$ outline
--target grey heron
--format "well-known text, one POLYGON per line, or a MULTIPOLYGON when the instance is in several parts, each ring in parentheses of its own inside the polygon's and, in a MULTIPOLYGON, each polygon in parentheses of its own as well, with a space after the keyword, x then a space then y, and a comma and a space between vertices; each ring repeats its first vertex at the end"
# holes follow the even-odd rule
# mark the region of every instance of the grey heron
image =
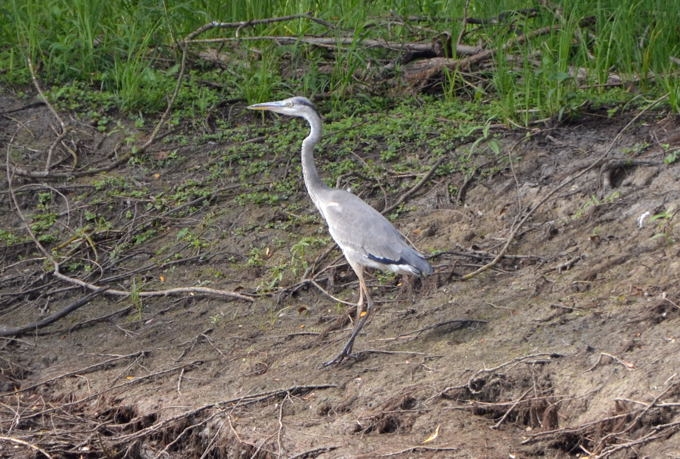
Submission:
POLYGON ((314 162, 313 149, 320 140, 322 133, 322 121, 313 103, 306 98, 298 96, 279 101, 260 103, 248 106, 251 110, 265 110, 305 119, 310 127, 310 134, 303 140, 301 154, 303 177, 309 196, 326 222, 331 236, 340 248, 349 264, 355 272, 359 282, 359 299, 357 305, 356 320, 350 337, 343 349, 334 359, 324 363, 324 366, 339 363, 351 355, 354 341, 366 322, 373 307, 373 303, 364 278, 364 268, 368 267, 405 274, 420 276, 431 274, 433 270, 423 255, 411 247, 395 227, 379 212, 355 195, 348 191, 328 187, 320 178, 314 162), (364 312, 364 300, 367 306, 364 312))

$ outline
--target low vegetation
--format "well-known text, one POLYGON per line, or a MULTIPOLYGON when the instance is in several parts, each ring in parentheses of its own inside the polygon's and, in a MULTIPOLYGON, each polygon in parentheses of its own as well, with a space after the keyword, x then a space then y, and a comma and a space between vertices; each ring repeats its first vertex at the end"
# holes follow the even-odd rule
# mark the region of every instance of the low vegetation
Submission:
POLYGON ((0 53, 1 80, 20 89, 36 77, 48 88, 48 97, 60 107, 74 109, 105 121, 106 112, 120 110, 139 120, 163 109, 180 73, 184 74, 175 103, 176 117, 203 117, 228 101, 257 102, 297 93, 331 101, 327 111, 343 114, 381 108, 377 98, 387 95, 402 75, 411 73, 414 60, 432 55, 450 59, 473 57, 464 66, 448 62, 432 69, 433 80, 415 89, 437 92, 446 102, 465 101, 474 106, 484 103, 486 118, 526 125, 541 119, 570 116, 595 103, 615 110, 634 100, 638 103, 665 95, 669 104, 677 110, 680 93, 677 75, 680 40, 674 27, 680 20, 680 11, 672 1, 659 0, 643 6, 636 0, 603 0, 596 3, 584 0, 536 3, 516 0, 449 2, 428 1, 416 2, 342 0, 328 4, 303 1, 283 2, 239 0, 231 2, 113 0, 108 2, 11 0, 4 5, 0 53), (482 50, 489 53, 483 60, 474 55, 482 50), (186 63, 180 58, 186 48, 186 63))

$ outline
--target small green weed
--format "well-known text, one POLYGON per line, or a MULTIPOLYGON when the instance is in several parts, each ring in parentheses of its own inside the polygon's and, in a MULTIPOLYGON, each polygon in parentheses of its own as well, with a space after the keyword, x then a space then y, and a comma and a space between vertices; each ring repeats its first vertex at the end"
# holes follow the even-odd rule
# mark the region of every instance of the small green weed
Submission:
POLYGON ((576 211, 572 217, 573 221, 582 218, 590 208, 612 203, 620 198, 620 192, 615 191, 608 194, 604 199, 600 199, 593 195, 576 211))
POLYGON ((665 155, 663 160, 666 165, 669 165, 673 164, 679 160, 680 160, 680 149, 677 149, 670 152, 665 155))
POLYGON ((134 316, 132 316, 132 320, 137 321, 141 321, 143 318, 143 311, 144 307, 140 293, 142 289, 137 283, 137 279, 134 277, 131 278, 130 293, 130 301, 135 310, 134 316))

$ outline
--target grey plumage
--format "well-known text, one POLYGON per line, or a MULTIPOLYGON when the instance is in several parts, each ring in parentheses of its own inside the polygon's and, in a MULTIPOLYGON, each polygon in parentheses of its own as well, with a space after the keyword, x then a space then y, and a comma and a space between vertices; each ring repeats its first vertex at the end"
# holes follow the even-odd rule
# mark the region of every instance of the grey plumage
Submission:
POLYGON ((331 188, 325 185, 319 176, 314 163, 313 152, 314 146, 321 140, 322 128, 321 119, 312 103, 304 97, 294 97, 284 100, 250 105, 248 109, 259 110, 267 110, 286 115, 304 118, 310 124, 310 134, 303 140, 301 156, 304 182, 312 200, 326 222, 330 233, 359 279, 360 291, 357 309, 357 318, 350 338, 339 355, 325 365, 339 363, 350 355, 356 337, 364 325, 372 309, 372 301, 365 283, 363 272, 364 267, 376 268, 406 274, 422 276, 432 273, 432 268, 423 255, 411 247, 400 233, 382 214, 353 194, 345 190, 331 188), (365 314, 363 310, 364 298, 367 304, 365 314))

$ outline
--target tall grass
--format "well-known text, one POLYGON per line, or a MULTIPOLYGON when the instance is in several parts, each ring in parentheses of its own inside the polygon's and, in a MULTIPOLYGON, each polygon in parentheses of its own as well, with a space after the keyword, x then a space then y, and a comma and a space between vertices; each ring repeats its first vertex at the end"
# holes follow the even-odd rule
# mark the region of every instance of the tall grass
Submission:
MULTIPOLYGON (((40 80, 49 87, 81 83, 109 94, 116 106, 128 112, 160 110, 175 81, 178 51, 175 44, 193 30, 210 21, 232 22, 308 13, 334 24, 331 28, 305 18, 250 27, 214 30, 201 37, 253 37, 269 35, 355 37, 355 45, 338 47, 333 53, 307 45, 278 45, 266 40, 228 43, 219 50, 229 58, 225 68, 198 67, 196 77, 222 87, 222 96, 253 101, 298 92, 308 94, 329 93, 337 99, 368 89, 355 76, 378 62, 395 57, 361 47, 360 38, 377 38, 396 41, 428 41, 439 32, 450 32, 455 41, 463 26, 464 0, 393 0, 320 2, 316 0, 235 0, 226 2, 213 0, 109 0, 103 3, 86 0, 6 0, 0 7, 0 80, 7 84, 26 84, 31 80, 26 62, 31 60, 40 80), (320 63, 331 57, 331 70, 320 71, 320 63)), ((498 50, 486 86, 467 81, 465 75, 456 71, 448 72, 443 97, 460 97, 460 88, 478 87, 467 93, 492 99, 505 117, 524 123, 539 117, 567 114, 588 100, 607 100, 608 84, 614 76, 630 81, 652 97, 668 91, 673 108, 678 109, 679 85, 675 76, 679 70, 670 57, 680 57, 680 36, 677 32, 680 14, 675 0, 556 0, 552 11, 529 0, 470 0, 467 16, 487 20, 505 12, 536 8, 536 15, 507 15, 495 23, 466 25, 463 40, 469 44, 483 43, 498 50), (507 46, 520 35, 545 26, 559 26, 556 30, 515 46, 507 46)), ((613 99, 624 97, 618 90, 613 99)))

